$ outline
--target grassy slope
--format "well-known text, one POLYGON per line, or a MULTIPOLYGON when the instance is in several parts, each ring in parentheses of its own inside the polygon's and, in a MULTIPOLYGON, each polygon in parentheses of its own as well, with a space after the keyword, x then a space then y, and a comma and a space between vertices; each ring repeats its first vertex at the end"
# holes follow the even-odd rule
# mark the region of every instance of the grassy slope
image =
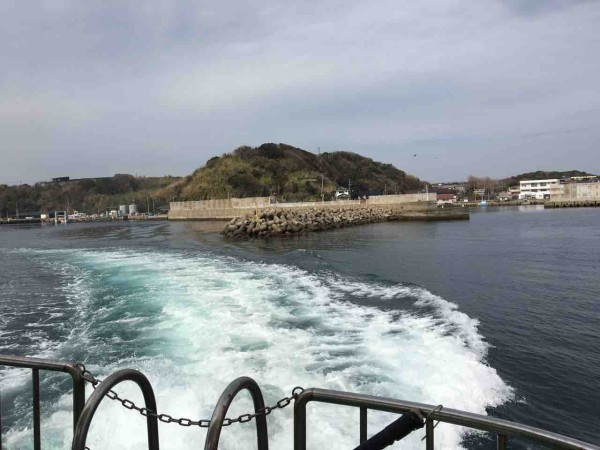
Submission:
POLYGON ((345 152, 325 153, 318 155, 284 144, 264 144, 256 148, 241 147, 229 154, 213 158, 203 167, 197 170, 182 183, 178 197, 182 199, 200 199, 257 196, 267 196, 274 192, 282 199, 290 201, 319 199, 321 191, 321 175, 323 175, 324 193, 328 199, 338 186, 347 186, 350 179, 354 194, 370 194, 381 193, 386 187, 388 192, 396 192, 400 193, 419 189, 422 184, 416 177, 411 176, 389 164, 383 164, 353 153, 345 152))
POLYGON ((356 154, 347 152, 325 153, 318 155, 284 144, 264 144, 256 148, 240 147, 231 153, 212 158, 204 166, 185 178, 171 177, 135 177, 131 175, 119 174, 112 177, 80 180, 65 183, 12 186, 0 185, 0 216, 14 215, 17 204, 22 215, 36 211, 62 210, 68 205, 73 209, 90 213, 116 207, 120 204, 137 203, 141 211, 146 211, 147 199, 153 199, 156 207, 165 205, 172 200, 196 200, 214 198, 265 196, 276 193, 280 200, 294 201, 321 199, 321 176, 323 176, 323 189, 326 199, 330 199, 337 186, 346 186, 351 179, 353 195, 370 195, 382 193, 387 188, 387 193, 415 191, 423 187, 420 180, 388 164, 380 163, 356 154))

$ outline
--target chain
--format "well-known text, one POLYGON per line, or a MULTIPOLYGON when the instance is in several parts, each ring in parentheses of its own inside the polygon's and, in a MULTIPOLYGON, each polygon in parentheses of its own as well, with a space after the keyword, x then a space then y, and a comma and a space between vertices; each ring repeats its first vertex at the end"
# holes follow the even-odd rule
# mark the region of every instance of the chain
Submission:
MULTIPOLYGON (((207 419, 201 420, 194 420, 187 418, 175 418, 170 415, 164 413, 160 414, 144 407, 138 407, 132 400, 121 398, 114 390, 110 390, 105 394, 109 399, 119 401, 126 409, 138 411, 143 417, 154 417, 164 423, 175 423, 183 427, 197 426, 204 428, 208 428, 212 421, 207 419)), ((296 400, 300 394, 304 389, 301 387, 295 387, 292 391, 291 396, 284 397, 273 405, 262 408, 252 414, 243 414, 235 418, 225 418, 223 421, 223 426, 228 426, 237 423, 246 423, 262 415, 267 416, 273 411, 277 409, 282 409, 289 405, 292 400, 296 400)), ((95 390, 102 380, 97 379, 91 372, 86 369, 84 364, 76 364, 82 372, 81 376, 86 381, 90 383, 95 390)))

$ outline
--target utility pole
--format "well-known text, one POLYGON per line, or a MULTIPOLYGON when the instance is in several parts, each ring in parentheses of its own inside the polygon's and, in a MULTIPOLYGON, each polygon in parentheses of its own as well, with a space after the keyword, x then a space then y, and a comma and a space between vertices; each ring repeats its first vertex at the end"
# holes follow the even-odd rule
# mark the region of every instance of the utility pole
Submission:
MULTIPOLYGON (((321 168, 320 166, 321 178, 321 197, 323 203, 324 201, 324 177, 322 171, 322 166, 321 168)), ((318 151, 318 156, 320 157, 321 155, 321 151, 320 147, 317 147, 318 151)), ((319 159, 319 165, 321 166, 320 158, 319 159)))
POLYGON ((147 216, 149 213, 149 198, 147 195, 147 216))
POLYGON ((351 181, 349 178, 349 182, 348 184, 349 188, 348 190, 349 194, 349 198, 351 201, 351 181))
POLYGON ((324 191, 324 178, 322 173, 321 176, 321 192, 322 202, 324 202, 324 194, 323 189, 324 191))

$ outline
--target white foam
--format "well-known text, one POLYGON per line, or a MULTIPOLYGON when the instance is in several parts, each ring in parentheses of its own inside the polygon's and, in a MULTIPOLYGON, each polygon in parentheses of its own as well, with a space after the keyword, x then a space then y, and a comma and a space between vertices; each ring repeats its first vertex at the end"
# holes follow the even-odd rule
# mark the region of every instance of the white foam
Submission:
MULTIPOLYGON (((275 401, 297 385, 356 391, 429 403, 485 414, 485 407, 498 405, 511 397, 511 390, 485 362, 486 345, 477 331, 477 322, 458 310, 455 305, 420 288, 399 285, 385 286, 374 283, 360 283, 327 274, 312 274, 293 267, 245 262, 205 255, 181 255, 156 252, 53 250, 51 264, 56 264, 57 255, 66 262, 60 269, 71 282, 65 286, 81 323, 55 353, 63 357, 85 348, 92 368, 102 376, 126 366, 140 369, 150 378, 157 393, 159 409, 175 416, 210 418, 214 404, 225 386, 239 375, 253 376, 263 388, 267 403, 275 401), (401 299, 434 313, 413 314, 401 310, 387 311, 344 301, 350 292, 353 296, 386 300, 401 299), (119 342, 123 358, 102 360, 103 353, 119 342), (131 328, 142 332, 138 340, 128 341, 123 338, 131 328)), ((346 449, 355 447, 358 437, 358 411, 347 408, 313 405, 309 407, 309 445, 313 448, 346 449)), ((142 418, 107 400, 92 424, 89 442, 91 448, 107 448, 118 442, 122 448, 146 449, 142 418)), ((70 437, 67 396, 44 417, 45 434, 57 448, 67 448, 70 437)), ((160 424, 161 449, 189 449, 201 447, 205 431, 160 424)), ((271 448, 292 448, 291 409, 274 412, 269 418, 271 448)), ((253 424, 231 426, 223 432, 221 449, 244 449, 255 440, 253 424)), ((440 448, 460 448, 461 431, 455 427, 440 425, 436 430, 436 445, 440 448)), ((370 414, 370 429, 375 431, 392 420, 388 414, 370 414)), ((6 439, 16 448, 25 442, 24 433, 13 429, 6 439)), ((419 432, 402 442, 399 448, 422 448, 419 432)), ((251 403, 246 397, 233 405, 231 415, 249 411, 251 403)), ((140 401, 141 397, 132 386, 122 386, 117 390, 140 401)))

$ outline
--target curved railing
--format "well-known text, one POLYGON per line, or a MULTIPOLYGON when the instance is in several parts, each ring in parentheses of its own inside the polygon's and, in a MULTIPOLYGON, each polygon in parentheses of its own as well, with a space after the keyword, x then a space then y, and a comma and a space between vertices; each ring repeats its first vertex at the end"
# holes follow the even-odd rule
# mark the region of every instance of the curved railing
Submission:
MULTIPOLYGON (((106 378, 103 382, 99 383, 95 390, 87 401, 76 426, 72 444, 72 450, 85 450, 87 437, 90 425, 96 411, 102 401, 113 387, 124 381, 132 381, 138 385, 143 394, 146 409, 152 411, 157 411, 156 401, 152 387, 148 379, 139 371, 132 369, 124 369, 116 372, 106 378)), ((149 450, 159 450, 158 427, 157 416, 147 415, 147 424, 148 446, 149 450)))
MULTIPOLYGON (((217 450, 223 423, 229 408, 233 400, 240 391, 245 390, 249 391, 253 401, 255 413, 265 409, 265 405, 261 390, 257 383, 252 378, 246 377, 239 377, 228 385, 218 401, 212 415, 205 442, 204 450, 217 450)), ((257 441, 258 450, 268 450, 268 437, 266 416, 262 414, 256 417, 257 441)))

